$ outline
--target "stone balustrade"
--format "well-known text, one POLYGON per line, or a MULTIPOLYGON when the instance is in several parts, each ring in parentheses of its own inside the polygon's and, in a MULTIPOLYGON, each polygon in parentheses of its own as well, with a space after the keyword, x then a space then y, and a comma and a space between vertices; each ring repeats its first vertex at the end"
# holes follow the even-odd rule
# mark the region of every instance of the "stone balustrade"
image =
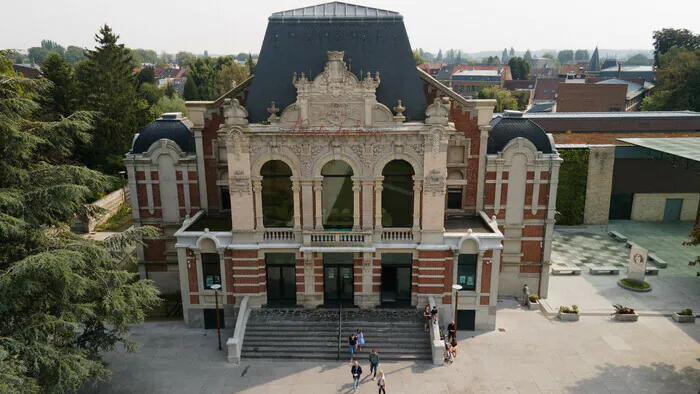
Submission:
POLYGON ((330 231, 319 231, 317 232, 311 232, 304 234, 304 243, 309 245, 318 246, 347 246, 368 245, 372 243, 371 232, 330 231))
POLYGON ((392 243, 403 242, 414 243, 414 232, 412 228, 383 228, 381 235, 381 241, 384 243, 392 243))
POLYGON ((290 228, 265 228, 263 236, 263 240, 266 242, 295 242, 295 234, 294 229, 290 228))

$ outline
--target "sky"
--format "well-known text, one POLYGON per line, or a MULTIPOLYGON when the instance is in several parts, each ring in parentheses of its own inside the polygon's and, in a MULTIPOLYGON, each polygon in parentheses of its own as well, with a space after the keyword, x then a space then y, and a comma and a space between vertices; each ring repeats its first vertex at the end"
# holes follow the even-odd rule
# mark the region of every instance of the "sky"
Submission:
MULTIPOLYGON (((457 48, 468 53, 514 47, 518 52, 528 49, 592 49, 596 46, 615 49, 652 49, 652 32, 665 27, 686 28, 700 34, 700 0, 633 1, 609 0, 603 3, 580 2, 581 8, 573 5, 577 2, 492 0, 357 0, 350 3, 395 11, 403 15, 412 47, 436 53, 438 49, 457 48)), ((241 52, 259 52, 269 16, 275 12, 323 3, 315 0, 269 0, 263 1, 233 0, 26 0, 3 2, 0 29, 0 48, 24 49, 39 45, 42 39, 51 39, 66 47, 70 45, 92 48, 94 35, 103 24, 108 23, 128 47, 152 49, 172 53, 187 51, 201 54, 205 49, 211 54, 233 54, 241 52)))

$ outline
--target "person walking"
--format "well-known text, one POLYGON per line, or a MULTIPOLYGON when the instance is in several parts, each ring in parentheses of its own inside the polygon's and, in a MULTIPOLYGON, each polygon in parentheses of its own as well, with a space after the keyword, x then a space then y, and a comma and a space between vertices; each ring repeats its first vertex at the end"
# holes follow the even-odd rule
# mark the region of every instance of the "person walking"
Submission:
POLYGON ((364 335, 361 329, 358 328, 356 331, 357 331, 356 338, 357 336, 357 342, 358 352, 360 352, 362 351, 362 347, 365 343, 364 335))
POLYGON ((432 318, 432 320, 435 324, 437 321, 438 314, 438 310, 437 306, 434 306, 430 313, 432 318))
POLYGON ((360 367, 358 361, 355 361, 353 366, 351 368, 351 373, 353 377, 353 392, 356 392, 359 383, 361 378, 362 370, 361 365, 360 367))
POLYGON ((384 372, 383 370, 379 372, 380 375, 379 380, 377 384, 379 389, 378 394, 386 394, 386 377, 384 372))
POLYGON ((428 324, 430 324, 431 316, 431 311, 429 305, 426 305, 423 315, 426 320, 424 326, 424 331, 427 332, 429 331, 428 324))
POLYGON ((370 374, 374 373, 373 374, 372 380, 375 381, 376 379, 377 373, 377 369, 379 365, 379 356, 376 351, 377 350, 372 348, 371 353, 369 356, 370 370, 370 374))
POLYGON ((348 339, 347 343, 349 348, 350 354, 350 365, 353 362, 356 349, 357 349, 357 339, 355 335, 355 333, 352 333, 348 339))
POLYGON ((530 293, 530 290, 526 283, 522 289, 523 296, 522 305, 525 306, 527 305, 527 301, 529 297, 530 293))
POLYGON ((450 345, 450 349, 449 350, 453 358, 456 358, 457 350, 458 343, 457 343, 456 339, 453 339, 450 345))
POLYGON ((454 320, 448 324, 448 341, 451 340, 456 340, 456 326, 454 320))

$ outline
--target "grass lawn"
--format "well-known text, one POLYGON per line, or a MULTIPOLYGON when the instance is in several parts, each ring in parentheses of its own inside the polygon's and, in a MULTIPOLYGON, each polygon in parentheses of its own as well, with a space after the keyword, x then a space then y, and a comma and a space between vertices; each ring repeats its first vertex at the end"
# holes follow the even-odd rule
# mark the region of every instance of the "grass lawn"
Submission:
POLYGON ((119 208, 117 212, 104 223, 95 227, 95 231, 99 232, 103 232, 122 231, 126 229, 131 226, 132 222, 131 209, 129 206, 122 204, 119 208))

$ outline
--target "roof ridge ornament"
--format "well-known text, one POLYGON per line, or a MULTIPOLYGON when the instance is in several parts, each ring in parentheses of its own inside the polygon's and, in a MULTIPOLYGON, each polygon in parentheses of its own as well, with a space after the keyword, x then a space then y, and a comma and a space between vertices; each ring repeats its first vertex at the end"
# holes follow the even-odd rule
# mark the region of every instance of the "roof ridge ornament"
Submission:
POLYGON ((428 106, 425 112, 426 117, 425 124, 432 125, 440 125, 447 126, 448 124, 449 107, 447 106, 441 98, 436 97, 431 105, 428 106))
POLYGON ((247 116, 248 118, 248 112, 245 107, 241 106, 238 99, 230 99, 226 98, 224 102, 224 109, 225 125, 247 125, 248 123, 247 116))

